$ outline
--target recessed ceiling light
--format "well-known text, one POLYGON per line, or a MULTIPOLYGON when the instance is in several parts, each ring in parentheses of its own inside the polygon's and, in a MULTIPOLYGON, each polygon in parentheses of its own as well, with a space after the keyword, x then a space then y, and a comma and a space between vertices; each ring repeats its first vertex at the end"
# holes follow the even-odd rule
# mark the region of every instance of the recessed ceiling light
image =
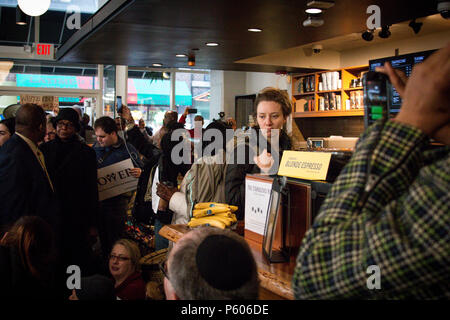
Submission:
POLYGON ((313 14, 318 14, 322 12, 322 9, 316 8, 309 8, 305 10, 306 13, 313 14))
POLYGON ((160 67, 163 65, 160 63, 153 63, 152 66, 156 67, 160 67))
POLYGON ((253 32, 262 32, 262 29, 256 28, 249 28, 248 31, 253 32))
POLYGON ((206 43, 206 46, 217 46, 220 44, 213 42, 208 42, 210 43, 206 43))
POLYGON ((190 68, 178 68, 178 70, 186 71, 190 71, 192 69, 190 68))
POLYGON ((184 54, 176 54, 176 57, 185 57, 188 55, 184 54))

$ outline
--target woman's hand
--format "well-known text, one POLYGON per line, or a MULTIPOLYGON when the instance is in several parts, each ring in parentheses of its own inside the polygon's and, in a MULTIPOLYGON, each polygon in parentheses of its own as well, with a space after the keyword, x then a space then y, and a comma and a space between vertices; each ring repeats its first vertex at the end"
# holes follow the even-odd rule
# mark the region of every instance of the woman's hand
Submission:
POLYGON ((177 187, 169 187, 162 183, 157 183, 157 194, 160 198, 169 202, 174 193, 178 191, 177 187))
POLYGON ((142 172, 142 169, 138 168, 131 168, 130 171, 133 177, 138 178, 139 178, 142 172))
POLYGON ((127 106, 123 105, 122 108, 121 116, 125 119, 127 123, 134 123, 134 119, 133 118, 130 110, 127 106))
POLYGON ((274 163, 274 160, 270 153, 269 154, 265 148, 264 151, 258 156, 254 156, 254 158, 253 159, 257 166, 261 169, 262 173, 268 173, 268 172, 272 167, 274 163))
POLYGON ((450 43, 447 46, 432 54, 427 60, 420 64, 415 66, 408 81, 398 72, 393 70, 388 63, 384 68, 378 70, 388 75, 392 83, 403 99, 402 105, 395 121, 407 124, 415 127, 419 129, 430 137, 450 146, 450 101, 448 93, 450 89, 450 83, 448 76, 450 69, 450 43))
POLYGON ((74 290, 73 288, 72 293, 69 297, 69 300, 79 300, 76 294, 75 288, 74 290))

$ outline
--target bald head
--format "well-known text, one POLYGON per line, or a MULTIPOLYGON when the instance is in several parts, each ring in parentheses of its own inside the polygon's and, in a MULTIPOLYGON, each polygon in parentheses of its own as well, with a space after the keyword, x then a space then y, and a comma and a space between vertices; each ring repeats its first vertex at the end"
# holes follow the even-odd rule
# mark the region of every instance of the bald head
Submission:
POLYGON ((36 143, 40 141, 44 138, 46 130, 46 119, 44 110, 39 106, 35 104, 23 104, 18 110, 16 116, 16 131, 22 134, 30 139, 36 143))

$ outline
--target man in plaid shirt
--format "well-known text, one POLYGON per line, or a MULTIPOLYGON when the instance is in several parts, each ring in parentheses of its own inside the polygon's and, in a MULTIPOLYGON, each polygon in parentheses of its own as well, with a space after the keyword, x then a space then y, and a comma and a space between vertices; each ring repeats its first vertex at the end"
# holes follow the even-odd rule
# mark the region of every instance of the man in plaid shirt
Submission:
POLYGON ((319 215, 303 240, 292 283, 296 299, 450 299, 450 293, 450 123, 450 44, 436 52, 421 64, 415 67, 407 84, 405 77, 388 65, 379 71, 386 73, 404 100, 399 113, 395 119, 384 123, 378 122, 366 131, 358 142, 354 155, 335 182, 322 207, 319 215), (431 149, 429 138, 445 143, 444 147, 431 149), (374 276, 378 276, 378 285, 373 286, 376 282, 374 276))

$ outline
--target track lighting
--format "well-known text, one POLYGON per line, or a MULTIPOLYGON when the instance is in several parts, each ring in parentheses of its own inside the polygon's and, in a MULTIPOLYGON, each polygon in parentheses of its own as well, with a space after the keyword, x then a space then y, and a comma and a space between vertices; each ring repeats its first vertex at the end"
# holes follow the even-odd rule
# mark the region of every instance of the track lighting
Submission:
POLYGON ((362 38, 366 41, 372 41, 374 37, 373 32, 373 30, 368 30, 362 33, 362 38))
POLYGON ((409 27, 411 27, 415 34, 418 34, 420 31, 423 24, 424 23, 418 22, 416 22, 414 18, 409 24, 409 27))
POLYGON ((188 66, 195 66, 195 56, 192 52, 190 55, 189 53, 188 60, 188 66))
POLYGON ((391 34, 391 32, 389 30, 389 26, 383 26, 381 30, 378 35, 379 35, 379 37, 384 39, 389 37, 391 34))
POLYGON ((26 17, 25 13, 21 10, 19 6, 17 6, 16 9, 16 24, 19 25, 25 25, 27 24, 26 17))

